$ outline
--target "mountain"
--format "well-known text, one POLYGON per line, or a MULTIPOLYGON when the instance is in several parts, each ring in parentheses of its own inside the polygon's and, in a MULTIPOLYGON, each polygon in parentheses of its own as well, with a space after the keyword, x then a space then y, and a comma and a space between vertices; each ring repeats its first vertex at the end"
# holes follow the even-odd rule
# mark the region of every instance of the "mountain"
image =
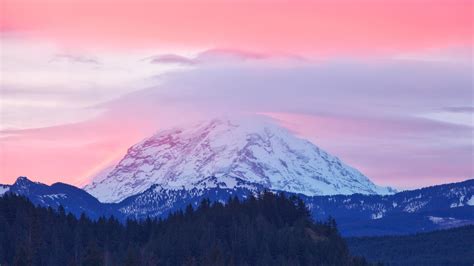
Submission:
MULTIPOLYGON (((361 194, 345 195, 311 196, 281 191, 272 191, 276 193, 284 193, 289 196, 295 195, 303 199, 313 218, 317 220, 324 220, 330 217, 335 218, 343 235, 348 236, 379 235, 396 235, 430 231, 440 229, 455 227, 474 223, 474 178, 463 182, 447 184, 409 191, 405 191, 390 195, 365 195, 361 194)), ((208 184, 191 189, 181 188, 170 189, 158 185, 154 185, 145 191, 130 197, 116 204, 118 212, 127 217, 142 219, 149 217, 165 217, 170 213, 184 209, 187 204, 197 206, 202 199, 208 198, 213 202, 226 202, 230 196, 245 199, 250 195, 254 195, 267 189, 257 184, 245 183, 233 188, 222 186, 226 183, 217 184, 219 179, 212 177, 205 180, 208 184)))
POLYGON ((342 194, 387 194, 395 192, 388 188, 378 187, 359 171, 345 164, 338 158, 329 154, 308 141, 297 137, 287 130, 264 118, 226 119, 228 118, 210 120, 193 126, 162 131, 131 147, 121 161, 104 177, 97 178, 84 189, 103 202, 119 202, 128 197, 145 191, 155 185, 171 190, 185 189, 190 190, 201 185, 206 178, 214 177, 230 190, 249 183, 258 185, 268 189, 303 194, 308 196, 342 194))
POLYGON ((463 182, 453 183, 400 192, 392 195, 363 195, 357 194, 351 195, 319 196, 309 197, 300 195, 315 218, 322 219, 330 216, 336 219, 343 234, 347 236, 380 235, 386 235, 405 234, 429 231, 454 227, 470 224, 474 224, 474 178, 463 182))
MULTIPOLYGON (((345 195, 312 196, 278 191, 272 192, 298 196, 304 201, 312 216, 316 220, 325 220, 329 217, 334 217, 343 236, 397 235, 424 232, 460 226, 474 223, 474 178, 463 182, 446 184, 408 191, 401 192, 391 195, 365 195, 361 194, 345 195)), ((158 185, 153 185, 143 192, 129 197, 118 203, 102 203, 86 192, 80 189, 66 184, 58 183, 49 186, 29 180, 25 177, 20 177, 10 188, 9 192, 26 196, 37 205, 56 208, 61 204, 67 211, 79 216, 82 212, 94 219, 100 216, 108 216, 112 215, 123 221, 129 218, 142 219, 149 217, 166 218, 169 214, 183 209, 190 204, 196 208, 203 199, 208 199, 212 202, 227 202, 230 196, 245 199, 251 195, 255 195, 267 190, 264 186, 239 179, 232 180, 239 185, 232 187, 226 186, 230 181, 225 182, 215 177, 209 177, 204 179, 195 187, 191 189, 182 188, 168 188, 158 185)))
MULTIPOLYGON (((310 211, 313 218, 317 220, 324 220, 330 217, 335 218, 343 235, 348 236, 379 235, 396 235, 430 231, 440 229, 455 227, 474 223, 474 178, 463 182, 440 185, 409 191, 405 191, 390 195, 365 195, 361 194, 345 195, 314 196, 278 191, 272 192, 300 196, 310 211)), ((143 192, 128 198, 116 204, 118 212, 123 216, 144 219, 148 217, 165 217, 170 213, 183 209, 189 204, 197 206, 202 199, 207 198, 214 202, 226 202, 230 196, 244 199, 265 190, 264 186, 258 186, 258 184, 244 183, 234 188, 229 188, 218 184, 218 178, 212 177, 205 180, 208 184, 191 189, 179 188, 171 189, 156 185, 143 192)))
POLYGON ((65 208, 65 211, 78 216, 83 212, 93 219, 95 219, 101 216, 107 216, 112 214, 119 215, 118 213, 114 213, 113 209, 109 205, 101 203, 94 197, 83 190, 74 186, 62 183, 55 183, 50 186, 40 183, 31 181, 25 177, 19 177, 13 185, 11 185, 8 192, 13 194, 22 195, 26 197, 36 205, 57 208, 61 205, 65 208))

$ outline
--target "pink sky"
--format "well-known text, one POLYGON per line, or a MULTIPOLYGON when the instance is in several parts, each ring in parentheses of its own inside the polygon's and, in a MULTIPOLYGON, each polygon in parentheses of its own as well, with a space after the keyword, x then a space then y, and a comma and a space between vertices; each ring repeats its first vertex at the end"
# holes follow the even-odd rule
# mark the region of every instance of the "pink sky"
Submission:
POLYGON ((460 0, 316 1, 119 1, 0 0, 1 59, 0 140, 0 183, 12 183, 20 174, 45 183, 60 181, 80 185, 89 181, 93 174, 123 154, 129 146, 157 130, 176 123, 205 118, 221 112, 265 113, 359 169, 379 184, 412 187, 463 180, 474 176, 472 161, 473 104, 472 85, 472 14, 473 2, 460 0))
POLYGON ((281 51, 306 54, 328 54, 336 56, 355 53, 371 54, 409 52, 422 49, 441 48, 472 43, 472 0, 399 0, 377 1, 372 0, 346 1, 342 0, 330 1, 169 1, 124 0, 112 1, 71 0, 67 1, 51 0, 2 0, 2 16, 0 21, 3 31, 30 31, 38 36, 55 40, 70 48, 131 49, 164 47, 173 49, 177 47, 190 48, 228 47, 269 52, 281 51))

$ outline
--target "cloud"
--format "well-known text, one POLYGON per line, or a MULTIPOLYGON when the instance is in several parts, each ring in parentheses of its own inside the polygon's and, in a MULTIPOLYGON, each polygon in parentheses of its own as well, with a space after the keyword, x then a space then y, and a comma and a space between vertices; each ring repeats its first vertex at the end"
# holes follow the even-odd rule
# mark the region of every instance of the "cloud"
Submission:
POLYGON ((92 57, 81 55, 63 54, 59 54, 55 56, 54 57, 51 61, 56 61, 67 60, 68 62, 75 63, 91 64, 100 65, 99 59, 92 57))
POLYGON ((269 59, 276 60, 274 59, 298 61, 305 61, 304 57, 288 54, 280 54, 276 53, 272 54, 268 54, 258 53, 233 49, 216 48, 203 51, 196 54, 195 56, 187 57, 175 54, 163 54, 145 58, 145 60, 153 64, 180 64, 185 65, 208 64, 225 64, 240 63, 248 61, 252 61, 269 59))
POLYGON ((341 156, 344 160, 362 170, 379 183, 404 187, 462 180, 473 176, 474 172, 471 165, 473 128, 472 119, 462 123, 454 118, 446 119, 425 115, 449 106, 472 106, 472 78, 470 65, 448 61, 427 61, 402 59, 344 60, 319 62, 287 60, 281 65, 273 64, 274 57, 243 62, 229 60, 227 64, 202 64, 187 70, 156 76, 157 85, 136 92, 103 106, 113 113, 137 113, 143 120, 152 121, 155 114, 165 112, 170 118, 192 113, 202 118, 229 113, 258 113, 271 116, 279 120, 285 125, 329 151, 341 156), (170 106, 180 111, 163 111, 170 106))
POLYGON ((147 58, 145 59, 147 60, 151 63, 156 64, 177 64, 192 65, 196 63, 194 59, 191 59, 183 56, 172 54, 162 54, 164 55, 159 55, 147 58))
POLYGON ((455 107, 446 107, 442 109, 442 110, 450 112, 459 113, 473 113, 474 111, 474 107, 472 106, 459 106, 455 107))
POLYGON ((201 62, 210 62, 223 61, 244 60, 256 60, 267 59, 271 57, 276 57, 278 54, 267 55, 260 53, 246 51, 234 49, 217 48, 215 49, 210 49, 202 52, 196 57, 196 61, 201 62))
MULTIPOLYGON (((245 113, 260 113, 277 119, 285 126, 360 169, 378 183, 405 187, 411 184, 425 185, 459 180, 473 176, 472 162, 472 124, 452 123, 424 115, 449 108, 459 111, 472 105, 472 77, 470 65, 453 61, 429 61, 393 58, 358 60, 345 59, 320 61, 304 60, 296 57, 260 56, 252 53, 213 52, 212 56, 199 54, 184 57, 198 63, 157 73, 153 68, 136 76, 137 83, 130 82, 135 88, 115 93, 114 86, 95 87, 107 97, 90 105, 102 111, 93 117, 71 124, 39 129, 4 131, 0 141, 4 154, 1 160, 2 176, 14 177, 19 174, 35 174, 54 180, 63 176, 79 184, 90 178, 93 172, 119 156, 128 146, 162 128, 226 114, 245 113), (61 167, 51 167, 52 161, 43 161, 49 154, 61 163, 61 167), (19 158, 27 158, 33 162, 25 169, 19 158), (67 157, 68 152, 73 152, 74 156, 67 157)), ((118 63, 113 64, 114 74, 120 75, 136 66, 157 65, 139 59, 150 57, 141 56, 123 61, 127 68, 118 63)), ((27 93, 32 87, 18 85, 10 88, 10 93, 22 88, 30 100, 36 99, 27 93)), ((64 103, 59 96, 47 96, 64 103)), ((59 117, 57 121, 64 123, 67 119, 59 117)), ((66 110, 59 106, 54 112, 66 110)), ((87 90, 79 90, 90 96, 87 90)), ((31 115, 38 121, 39 116, 31 115)))
MULTIPOLYGON (((448 63, 438 63, 388 59, 384 60, 302 63, 296 61, 274 66, 272 59, 245 64, 238 63, 225 65, 215 65, 209 64, 183 71, 158 76, 159 85, 140 91, 144 102, 151 101, 164 104, 169 103, 187 105, 202 109, 219 109, 225 111, 243 110, 265 112, 280 111, 319 114, 323 113, 358 115, 413 115, 441 108, 447 105, 471 105, 471 85, 472 79, 469 67, 448 63)), ((128 99, 139 101, 139 94, 134 94, 128 99)))
POLYGON ((26 129, 36 127, 44 127, 77 122, 92 119, 102 112, 99 104, 110 101, 128 93, 146 86, 148 77, 180 68, 180 66, 170 66, 154 65, 138 60, 144 54, 131 52, 126 54, 106 54, 93 55, 77 51, 73 52, 67 50, 52 42, 26 34, 1 34, 0 41, 2 45, 0 77, 0 112, 0 129, 26 129))

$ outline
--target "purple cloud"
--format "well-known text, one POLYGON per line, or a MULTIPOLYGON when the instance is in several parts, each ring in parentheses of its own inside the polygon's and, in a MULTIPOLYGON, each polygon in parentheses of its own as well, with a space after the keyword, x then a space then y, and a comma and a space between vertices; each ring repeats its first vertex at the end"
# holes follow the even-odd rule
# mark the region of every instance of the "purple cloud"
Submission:
MULTIPOLYGON (((296 61, 285 66, 274 66, 269 58, 254 64, 232 64, 222 65, 204 64, 192 69, 158 77, 160 84, 132 94, 108 105, 111 112, 122 110, 139 113, 144 119, 150 119, 166 107, 169 117, 179 117, 187 113, 199 114, 204 117, 228 113, 258 113, 273 114, 285 124, 329 151, 341 156, 345 160, 362 170, 379 183, 403 187, 455 181, 473 177, 472 160, 473 125, 452 124, 427 118, 424 114, 443 109, 447 106, 472 106, 472 78, 470 66, 445 62, 429 62, 405 60, 385 60, 314 63, 302 63, 296 61)), ((472 110, 468 108, 450 108, 451 111, 472 110)))
POLYGON ((446 107, 441 110, 455 113, 473 113, 474 111, 474 107, 470 106, 459 106, 455 107, 446 107))
POLYGON ((150 57, 145 59, 150 61, 150 63, 157 64, 175 64, 192 65, 196 63, 194 59, 191 59, 183 56, 172 54, 162 54, 164 55, 159 55, 150 57))

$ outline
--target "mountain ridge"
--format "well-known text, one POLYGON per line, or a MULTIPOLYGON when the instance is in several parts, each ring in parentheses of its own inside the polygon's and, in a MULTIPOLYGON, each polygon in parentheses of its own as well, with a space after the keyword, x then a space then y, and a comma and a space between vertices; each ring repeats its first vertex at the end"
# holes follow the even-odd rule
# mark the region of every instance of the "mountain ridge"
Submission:
MULTIPOLYGON (((304 201, 313 218, 317 220, 323 220, 329 217, 335 218, 343 235, 348 236, 356 236, 395 235, 416 233, 460 226, 474 223, 474 178, 462 182, 443 184, 409 191, 405 191, 390 195, 365 195, 361 194, 345 195, 311 196, 279 191, 271 191, 275 193, 284 193, 290 196, 298 196, 304 201)), ((203 186, 192 189, 178 188, 171 189, 155 184, 145 191, 127 198, 118 203, 102 203, 87 192, 69 185, 60 185, 54 184, 49 186, 23 178, 21 180, 22 186, 30 186, 29 188, 17 189, 19 185, 11 184, 9 193, 14 193, 26 196, 37 205, 46 206, 57 208, 61 205, 69 212, 79 216, 84 213, 94 219, 103 216, 114 216, 123 221, 131 218, 140 220, 148 217, 163 218, 174 212, 185 209, 187 205, 197 206, 204 199, 208 199, 212 202, 226 202, 231 197, 246 198, 250 195, 256 195, 267 189, 257 184, 247 183, 243 186, 236 188, 229 188, 225 186, 219 186, 218 178, 210 177, 205 181, 215 183, 215 186, 203 186)))

